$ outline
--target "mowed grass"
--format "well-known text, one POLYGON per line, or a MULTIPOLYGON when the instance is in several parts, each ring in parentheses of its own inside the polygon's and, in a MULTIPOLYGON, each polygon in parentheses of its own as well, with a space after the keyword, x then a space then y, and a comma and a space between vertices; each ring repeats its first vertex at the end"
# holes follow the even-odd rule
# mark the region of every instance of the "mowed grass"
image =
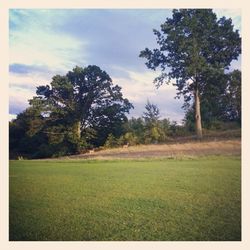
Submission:
POLYGON ((149 241, 153 240, 170 241, 214 241, 221 240, 226 241, 241 240, 241 163, 239 157, 209 157, 211 158, 154 160, 138 161, 133 160, 95 161, 10 161, 9 236, 11 240, 46 240, 55 241, 59 240, 74 241, 109 241, 114 240, 125 241, 142 240, 149 241))

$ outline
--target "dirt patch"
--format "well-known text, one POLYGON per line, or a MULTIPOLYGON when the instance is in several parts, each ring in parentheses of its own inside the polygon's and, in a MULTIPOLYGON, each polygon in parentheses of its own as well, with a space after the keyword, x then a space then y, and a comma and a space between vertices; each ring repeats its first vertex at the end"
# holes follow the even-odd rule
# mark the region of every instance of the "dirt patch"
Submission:
POLYGON ((70 156, 67 158, 75 158, 96 159, 100 158, 105 159, 114 159, 118 158, 120 159, 124 158, 126 159, 130 158, 134 159, 141 158, 162 158, 167 157, 190 156, 198 156, 221 155, 232 155, 241 156, 241 139, 232 139, 230 140, 209 141, 203 142, 190 142, 170 144, 156 145, 149 145, 133 146, 126 148, 119 148, 103 150, 97 152, 93 152, 79 155, 70 156))

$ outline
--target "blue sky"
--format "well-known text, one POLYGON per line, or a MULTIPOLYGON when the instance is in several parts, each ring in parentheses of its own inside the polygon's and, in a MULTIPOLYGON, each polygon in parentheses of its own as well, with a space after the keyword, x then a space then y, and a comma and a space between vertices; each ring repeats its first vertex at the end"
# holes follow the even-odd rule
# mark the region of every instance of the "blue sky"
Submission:
MULTIPOLYGON (((159 29, 160 25, 166 18, 171 16, 171 9, 128 10, 86 9, 65 10, 25 9, 11 9, 9 22, 10 70, 9 78, 10 82, 9 95, 10 93, 9 113, 11 119, 28 107, 28 100, 34 96, 37 86, 50 83, 52 77, 56 74, 65 74, 77 65, 83 67, 95 64, 108 73, 116 84, 121 85, 124 96, 132 102, 135 108, 129 116, 137 117, 142 115, 147 99, 158 105, 162 117, 166 117, 179 122, 183 119, 184 113, 181 108, 183 100, 174 99, 176 92, 172 85, 165 85, 157 90, 151 81, 159 74, 146 68, 144 59, 138 57, 140 51, 147 47, 152 48, 156 47, 155 37, 152 32, 153 28, 159 29)), ((224 16, 232 18, 235 28, 241 30, 241 21, 240 10, 228 9, 214 9, 218 17, 224 16)), ((232 68, 240 68, 240 60, 231 63, 232 68)))

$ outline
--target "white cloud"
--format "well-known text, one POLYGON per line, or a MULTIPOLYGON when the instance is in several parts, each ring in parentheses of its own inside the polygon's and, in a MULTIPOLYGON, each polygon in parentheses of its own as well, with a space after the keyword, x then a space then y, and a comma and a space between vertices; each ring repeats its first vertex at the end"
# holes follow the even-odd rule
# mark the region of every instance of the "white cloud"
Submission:
POLYGON ((79 55, 78 50, 82 44, 78 41, 70 37, 49 33, 44 34, 43 32, 39 31, 29 31, 28 35, 22 32, 16 32, 13 41, 10 46, 10 64, 16 64, 37 65, 46 66, 55 70, 59 70, 66 69, 70 67, 74 66, 75 62, 72 62, 72 58, 77 59, 79 55))
POLYGON ((124 69, 129 76, 129 78, 113 78, 114 83, 122 87, 122 92, 124 96, 129 99, 129 101, 133 103, 135 107, 135 109, 131 111, 130 116, 134 116, 137 117, 141 116, 145 105, 148 100, 158 106, 160 110, 162 118, 170 118, 179 122, 183 119, 183 111, 181 107, 184 101, 173 98, 176 96, 176 90, 174 86, 170 83, 169 85, 163 84, 158 90, 153 83, 154 78, 158 76, 160 72, 149 72, 151 71, 141 73, 130 71, 124 69))
POLYGON ((86 41, 82 40, 81 41, 65 33, 57 32, 53 29, 58 21, 57 19, 63 18, 62 12, 57 12, 56 15, 52 15, 52 12, 44 10, 34 12, 30 11, 18 10, 18 12, 13 12, 10 17, 13 24, 18 26, 18 28, 10 30, 10 64, 18 63, 17 64, 35 65, 46 66, 55 70, 62 70, 70 68, 74 66, 76 61, 81 60, 79 52, 86 45, 86 41))
POLYGON ((9 92, 10 110, 15 110, 20 112, 23 110, 28 107, 28 100, 33 98, 32 97, 36 95, 36 87, 42 85, 49 84, 51 81, 51 76, 49 75, 43 75, 38 73, 28 74, 17 74, 11 73, 9 76, 10 83, 9 86, 9 92))
POLYGON ((9 97, 10 103, 15 103, 15 106, 19 106, 21 108, 26 107, 24 108, 28 107, 28 101, 30 98, 31 100, 34 95, 35 97, 35 92, 32 90, 24 88, 13 87, 9 93, 9 97))
POLYGON ((14 110, 18 113, 28 107, 28 100, 33 98, 32 97, 36 95, 36 87, 42 85, 49 84, 51 81, 51 76, 47 74, 42 75, 38 73, 28 74, 15 74, 11 73, 9 77, 10 83, 9 87, 9 91, 10 111, 14 112, 12 111, 14 110))
POLYGON ((9 76, 10 87, 12 88, 12 86, 17 86, 29 88, 29 89, 33 87, 34 88, 40 85, 47 84, 51 81, 51 75, 45 75, 47 74, 42 75, 33 73, 34 74, 15 74, 11 73, 9 76))
MULTIPOLYGON (((158 91, 155 86, 153 82, 154 79, 158 76, 159 76, 160 72, 155 71, 137 72, 120 68, 120 70, 123 70, 129 77, 130 78, 115 77, 113 78, 113 82, 118 85, 121 86, 123 91, 124 95, 132 101, 139 101, 143 99, 147 98, 147 96, 154 96, 158 94, 158 91)), ((172 84, 167 85, 165 84, 160 87, 161 91, 171 91, 175 90, 175 87, 173 87, 172 84)))

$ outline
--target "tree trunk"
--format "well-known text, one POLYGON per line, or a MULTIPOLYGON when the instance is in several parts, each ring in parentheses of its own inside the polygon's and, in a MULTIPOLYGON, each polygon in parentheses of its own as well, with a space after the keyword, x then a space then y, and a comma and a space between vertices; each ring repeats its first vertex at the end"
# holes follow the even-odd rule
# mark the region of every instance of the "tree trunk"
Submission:
POLYGON ((75 132, 77 136, 78 139, 82 138, 81 137, 81 122, 79 121, 77 121, 74 126, 75 128, 75 132))
POLYGON ((200 103, 200 99, 199 92, 198 88, 196 88, 195 93, 195 117, 196 131, 197 139, 202 139, 202 129, 201 120, 200 103))

